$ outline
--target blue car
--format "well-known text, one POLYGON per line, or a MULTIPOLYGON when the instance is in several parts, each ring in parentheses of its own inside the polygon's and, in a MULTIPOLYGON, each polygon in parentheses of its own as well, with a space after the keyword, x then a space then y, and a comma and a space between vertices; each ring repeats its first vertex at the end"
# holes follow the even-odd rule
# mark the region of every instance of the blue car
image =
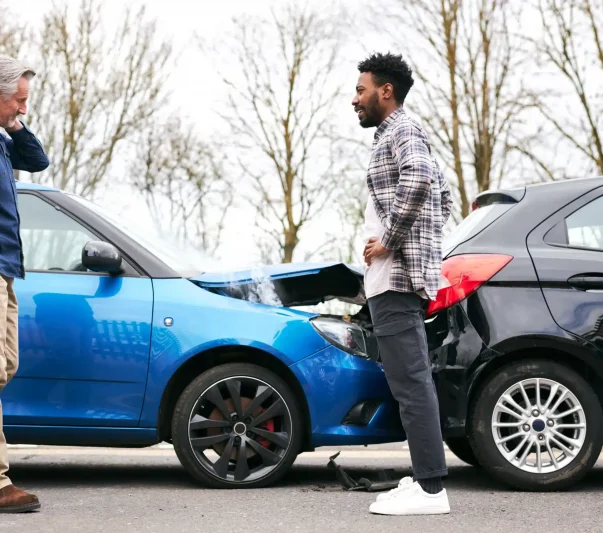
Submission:
POLYGON ((31 184, 18 184, 18 193, 26 277, 14 283, 19 303, 20 366, 16 376, 2 393, 5 433, 10 443, 91 446, 142 447, 171 442, 185 470, 201 485, 216 488, 254 488, 274 483, 286 473, 299 453, 322 446, 370 444, 405 440, 397 409, 380 366, 375 341, 368 326, 361 271, 339 263, 267 266, 259 275, 251 271, 225 273, 200 271, 186 265, 185 251, 172 250, 172 244, 128 226, 121 218, 75 195, 31 184), (307 309, 333 299, 357 306, 353 316, 322 315, 307 309))

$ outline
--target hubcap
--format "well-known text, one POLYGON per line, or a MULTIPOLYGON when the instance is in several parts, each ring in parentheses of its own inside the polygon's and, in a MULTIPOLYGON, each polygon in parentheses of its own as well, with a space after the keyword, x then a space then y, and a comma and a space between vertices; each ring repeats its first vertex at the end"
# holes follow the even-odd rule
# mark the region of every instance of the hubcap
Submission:
POLYGON ((532 378, 517 383, 508 389, 499 399, 495 407, 492 418, 492 431, 495 443, 505 459, 521 470, 532 473, 548 473, 562 469, 572 462, 583 447, 586 435, 586 419, 584 410, 577 398, 567 387, 555 381, 541 378, 532 378))
POLYGON ((534 431, 538 433, 542 432, 545 428, 546 427, 545 422, 541 419, 537 419, 532 422, 532 427, 534 431))
POLYGON ((211 475, 227 481, 243 483, 256 481, 269 475, 281 462, 289 449, 292 431, 292 421, 289 409, 281 395, 267 383, 252 377, 238 376, 223 380, 213 385, 203 392, 193 407, 189 420, 189 442, 201 466, 211 475))

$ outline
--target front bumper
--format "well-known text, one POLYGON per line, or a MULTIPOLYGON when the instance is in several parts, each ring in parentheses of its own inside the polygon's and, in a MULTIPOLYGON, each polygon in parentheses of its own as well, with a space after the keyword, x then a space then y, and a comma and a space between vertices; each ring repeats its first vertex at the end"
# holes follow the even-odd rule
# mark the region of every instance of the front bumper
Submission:
POLYGON ((312 437, 312 447, 327 446, 372 444, 391 442, 400 442, 406 440, 401 424, 397 405, 392 396, 382 368, 380 364, 345 352, 332 346, 324 349, 294 364, 290 367, 302 385, 308 402, 312 437))

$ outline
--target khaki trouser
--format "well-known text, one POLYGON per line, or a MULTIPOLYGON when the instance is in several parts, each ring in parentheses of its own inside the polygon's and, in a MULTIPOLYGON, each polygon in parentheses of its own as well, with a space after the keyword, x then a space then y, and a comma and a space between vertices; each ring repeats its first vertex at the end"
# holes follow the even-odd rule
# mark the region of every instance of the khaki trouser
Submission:
MULTIPOLYGON (((15 374, 18 367, 18 306, 16 296, 13 289, 13 278, 6 278, 0 274, 0 392, 15 374)), ((9 467, 6 440, 3 432, 2 421, 2 406, 0 401, 0 489, 10 485, 12 481, 5 475, 9 467)))

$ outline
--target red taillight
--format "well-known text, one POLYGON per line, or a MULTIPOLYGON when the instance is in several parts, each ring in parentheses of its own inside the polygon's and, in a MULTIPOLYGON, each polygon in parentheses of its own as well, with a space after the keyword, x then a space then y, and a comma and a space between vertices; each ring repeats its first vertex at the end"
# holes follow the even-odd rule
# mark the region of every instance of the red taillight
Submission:
POLYGON ((491 254, 469 254, 450 257, 442 263, 442 274, 444 285, 439 290, 435 301, 431 301, 426 314, 430 316, 463 300, 489 280, 510 262, 513 258, 507 255, 491 254))

